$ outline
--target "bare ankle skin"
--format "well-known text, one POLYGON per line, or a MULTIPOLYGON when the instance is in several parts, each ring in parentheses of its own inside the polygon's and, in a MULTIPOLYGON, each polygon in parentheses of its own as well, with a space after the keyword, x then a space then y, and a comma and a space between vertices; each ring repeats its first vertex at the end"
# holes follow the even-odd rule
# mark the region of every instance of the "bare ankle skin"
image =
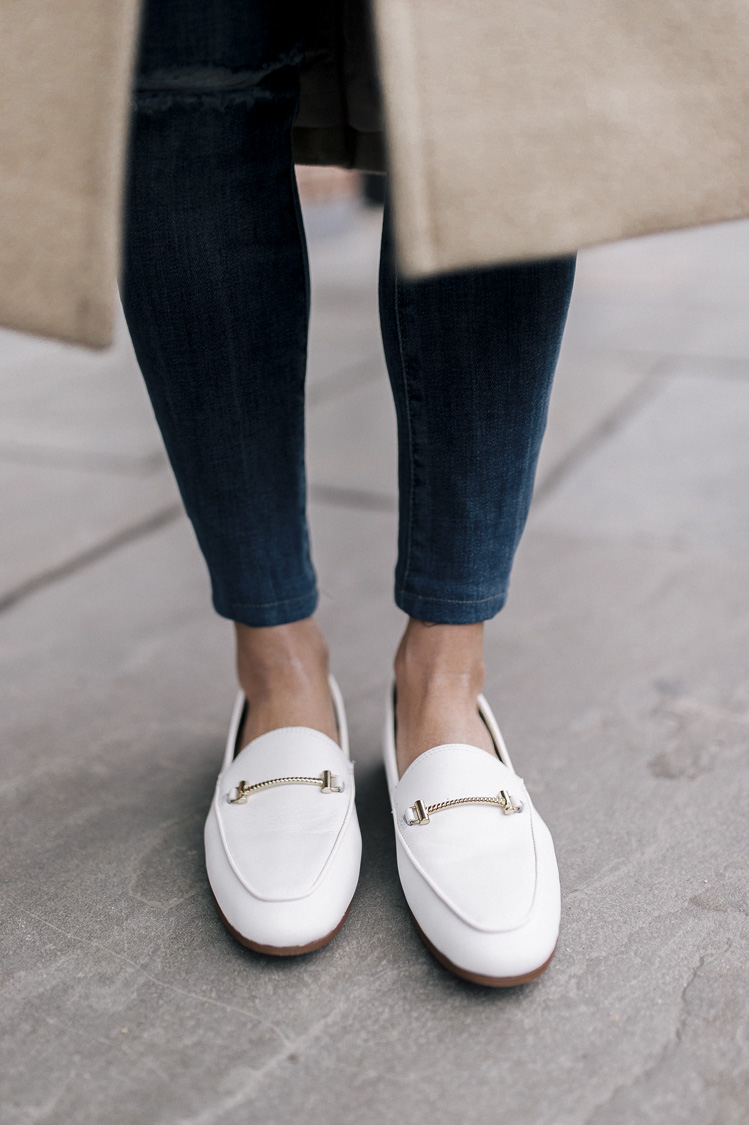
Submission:
POLYGON ((483 623, 467 625, 437 625, 410 619, 394 660, 396 691, 396 742, 398 766, 401 775, 419 755, 434 746, 450 742, 468 743, 495 754, 488 731, 478 714, 477 698, 484 684, 483 623))
POLYGON ((305 726, 322 731, 337 742, 338 735, 328 679, 329 656, 327 643, 316 621, 310 617, 298 622, 270 627, 251 627, 235 622, 237 670, 239 681, 249 703, 239 747, 243 748, 248 742, 271 730, 287 726, 305 726))

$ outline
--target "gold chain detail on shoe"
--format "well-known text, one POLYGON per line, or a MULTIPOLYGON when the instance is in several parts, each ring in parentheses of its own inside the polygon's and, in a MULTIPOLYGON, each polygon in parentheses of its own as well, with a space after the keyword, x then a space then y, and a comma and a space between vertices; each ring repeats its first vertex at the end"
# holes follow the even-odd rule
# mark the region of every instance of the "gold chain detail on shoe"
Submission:
POLYGON ((414 812, 416 818, 410 819, 406 816, 407 825, 420 825, 429 823, 431 815, 439 811, 456 806, 468 804, 488 804, 498 806, 505 815, 522 812, 523 807, 522 801, 518 803, 505 789, 499 790, 498 797, 464 797, 433 804, 426 806, 422 800, 416 800, 407 813, 414 812))
POLYGON ((309 784, 321 786, 321 792, 326 794, 331 793, 337 793, 342 791, 342 786, 332 784, 337 779, 330 770, 324 770, 319 777, 303 776, 289 776, 272 779, 250 785, 245 780, 241 780, 236 787, 236 796, 229 798, 230 803, 245 803, 250 795, 261 790, 276 786, 290 784, 309 784))

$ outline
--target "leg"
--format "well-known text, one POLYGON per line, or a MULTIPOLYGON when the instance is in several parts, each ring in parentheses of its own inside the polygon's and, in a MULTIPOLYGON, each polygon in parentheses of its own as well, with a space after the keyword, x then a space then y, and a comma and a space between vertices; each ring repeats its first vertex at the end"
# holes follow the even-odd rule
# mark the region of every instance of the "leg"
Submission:
POLYGON ((399 554, 395 580, 395 602, 411 617, 396 658, 398 753, 402 770, 424 749, 442 742, 460 741, 490 747, 488 736, 476 713, 476 696, 483 683, 482 624, 504 606, 513 558, 526 520, 551 387, 574 276, 574 260, 567 259, 459 273, 410 283, 397 278, 389 226, 386 218, 381 262, 380 299, 383 340, 398 418, 400 511, 399 554))
POLYGON ((317 598, 305 517, 304 386, 309 298, 306 254, 291 153, 291 128, 297 105, 301 31, 300 5, 292 0, 210 0, 150 0, 144 14, 128 186, 123 301, 135 349, 186 508, 208 566, 216 611, 237 623, 239 677, 252 704, 249 736, 285 723, 302 722, 335 732, 326 680, 327 650, 312 617, 317 598))

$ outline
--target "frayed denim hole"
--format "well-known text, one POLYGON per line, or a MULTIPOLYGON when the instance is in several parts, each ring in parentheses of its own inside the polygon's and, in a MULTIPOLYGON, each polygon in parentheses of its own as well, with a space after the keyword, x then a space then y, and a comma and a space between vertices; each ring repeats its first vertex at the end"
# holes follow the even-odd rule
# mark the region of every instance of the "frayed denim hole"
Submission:
POLYGON ((186 92, 182 93, 172 92, 136 92, 132 100, 133 108, 141 113, 154 113, 168 110, 172 107, 222 109, 240 105, 250 106, 259 102, 273 100, 275 96, 273 92, 255 87, 242 91, 215 91, 203 93, 186 92))
POLYGON ((133 107, 141 111, 152 112, 169 109, 172 105, 218 108, 235 105, 246 105, 277 96, 274 91, 263 86, 267 78, 289 67, 298 67, 302 59, 301 52, 295 51, 256 69, 202 65, 158 68, 137 76, 133 94, 133 107))

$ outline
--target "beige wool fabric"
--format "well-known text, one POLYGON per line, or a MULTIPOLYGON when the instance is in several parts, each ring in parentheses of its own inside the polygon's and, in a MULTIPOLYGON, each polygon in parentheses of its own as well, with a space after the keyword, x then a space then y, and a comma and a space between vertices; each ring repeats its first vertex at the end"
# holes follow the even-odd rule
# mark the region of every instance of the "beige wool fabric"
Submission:
POLYGON ((112 341, 115 306, 115 280, 119 270, 121 194, 128 119, 129 88, 138 9, 137 0, 0 0, 0 323, 12 328, 94 346, 104 346, 112 341))
POLYGON ((588 245, 666 229, 749 215, 749 4, 742 0, 445 0, 375 0, 399 256, 402 268, 412 275, 569 253, 588 245))
MULTIPOLYGON (((453 0, 372 0, 399 257, 404 272, 414 275, 569 253, 586 245, 669 228, 749 215, 749 4, 742 0, 453 0)), ((138 0, 0 0, 0 324, 93 346, 111 343, 120 249, 121 208, 132 66, 137 30, 138 0)), ((303 74, 301 111, 294 148, 300 161, 378 168, 384 154, 370 57, 356 9, 367 0, 316 0, 318 27, 303 74)))

